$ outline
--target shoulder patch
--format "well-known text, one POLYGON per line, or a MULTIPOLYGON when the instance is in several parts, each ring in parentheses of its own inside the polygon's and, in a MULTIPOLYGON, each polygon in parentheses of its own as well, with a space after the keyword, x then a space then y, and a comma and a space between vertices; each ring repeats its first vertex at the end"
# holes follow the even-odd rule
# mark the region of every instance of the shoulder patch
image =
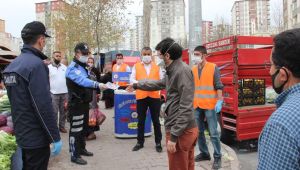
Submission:
POLYGON ((75 73, 78 75, 82 74, 80 73, 82 72, 78 69, 79 70, 75 70, 75 73))
POLYGON ((18 84, 17 81, 17 79, 16 74, 7 74, 9 75, 5 75, 3 76, 4 84, 7 86, 14 86, 18 84))

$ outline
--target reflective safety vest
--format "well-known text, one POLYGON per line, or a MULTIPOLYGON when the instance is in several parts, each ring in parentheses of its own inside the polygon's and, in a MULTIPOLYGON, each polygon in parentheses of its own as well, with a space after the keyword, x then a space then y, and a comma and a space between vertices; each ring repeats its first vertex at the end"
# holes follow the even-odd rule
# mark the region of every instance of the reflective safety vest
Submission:
MULTIPOLYGON (((145 65, 140 62, 138 63, 136 63, 134 67, 135 67, 136 71, 136 79, 137 81, 148 80, 159 80, 160 78, 160 77, 159 73, 160 69, 156 64, 152 62, 151 64, 151 68, 149 76, 147 74, 146 70, 144 66, 145 65)), ((150 91, 136 90, 136 98, 137 100, 147 98, 145 97, 156 98, 160 98, 160 91, 150 91)))
POLYGON ((214 85, 214 74, 216 65, 212 63, 207 62, 202 70, 201 75, 199 80, 198 67, 198 65, 194 66, 193 66, 192 70, 194 75, 195 88, 194 97, 194 108, 198 108, 211 110, 215 107, 217 100, 217 90, 215 90, 214 85))
MULTIPOLYGON (((117 65, 116 63, 113 67, 113 72, 127 72, 127 70, 126 70, 128 65, 124 63, 118 68, 120 69, 117 69, 117 65)), ((120 86, 126 86, 129 84, 126 82, 118 82, 116 83, 120 86)))

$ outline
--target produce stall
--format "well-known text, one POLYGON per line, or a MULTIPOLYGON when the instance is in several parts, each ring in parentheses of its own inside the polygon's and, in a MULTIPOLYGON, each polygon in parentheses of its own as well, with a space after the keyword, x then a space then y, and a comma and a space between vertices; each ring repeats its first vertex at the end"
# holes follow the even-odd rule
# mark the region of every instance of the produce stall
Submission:
MULTIPOLYGON (((15 169, 13 168, 12 168, 14 161, 12 161, 13 156, 16 151, 17 147, 16 140, 14 136, 12 119, 11 114, 11 109, 8 97, 5 91, 4 90, 0 90, 0 141, 0 169, 2 170, 6 170, 15 169)), ((16 162, 19 159, 15 158, 16 162)))

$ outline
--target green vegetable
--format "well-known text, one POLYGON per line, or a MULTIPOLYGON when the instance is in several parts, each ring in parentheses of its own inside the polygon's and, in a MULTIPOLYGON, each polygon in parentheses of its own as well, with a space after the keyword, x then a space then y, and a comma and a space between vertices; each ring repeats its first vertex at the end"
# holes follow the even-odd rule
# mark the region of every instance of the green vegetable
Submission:
POLYGON ((11 156, 15 153, 17 147, 16 140, 14 136, 10 135, 3 131, 0 131, 0 170, 8 170, 10 169, 11 159, 10 160, 11 156))
POLYGON ((10 112, 11 111, 11 107, 8 96, 6 95, 5 95, 1 97, 0 100, 0 113, 5 111, 9 111, 10 112))
POLYGON ((0 154, 0 170, 10 170, 11 165, 11 161, 9 156, 2 154, 0 154))

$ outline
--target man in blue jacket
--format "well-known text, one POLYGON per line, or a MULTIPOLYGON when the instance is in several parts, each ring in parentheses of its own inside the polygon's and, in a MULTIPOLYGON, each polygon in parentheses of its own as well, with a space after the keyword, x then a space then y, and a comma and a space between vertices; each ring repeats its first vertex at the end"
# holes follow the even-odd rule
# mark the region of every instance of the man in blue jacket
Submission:
POLYGON ((47 37, 51 37, 46 32, 45 26, 40 22, 35 21, 25 25, 21 33, 24 44, 21 54, 3 71, 3 79, 7 90, 9 99, 11 104, 12 116, 17 143, 22 149, 23 169, 28 170, 46 170, 47 168, 50 155, 50 142, 53 145, 52 154, 56 155, 60 153, 62 144, 53 109, 50 93, 50 89, 48 73, 48 68, 43 62, 47 57, 42 52, 47 37))
POLYGON ((90 53, 88 45, 85 43, 78 43, 74 49, 75 53, 74 59, 67 69, 66 74, 66 84, 67 82, 69 100, 68 104, 69 108, 70 124, 69 144, 71 155, 71 161, 77 164, 84 165, 88 164, 83 158, 82 160, 81 155, 86 156, 93 156, 93 153, 86 151, 85 137, 87 132, 89 115, 89 104, 92 100, 92 90, 99 88, 105 88, 105 85, 97 82, 90 79, 89 76, 86 63, 88 59, 88 54, 90 53))

